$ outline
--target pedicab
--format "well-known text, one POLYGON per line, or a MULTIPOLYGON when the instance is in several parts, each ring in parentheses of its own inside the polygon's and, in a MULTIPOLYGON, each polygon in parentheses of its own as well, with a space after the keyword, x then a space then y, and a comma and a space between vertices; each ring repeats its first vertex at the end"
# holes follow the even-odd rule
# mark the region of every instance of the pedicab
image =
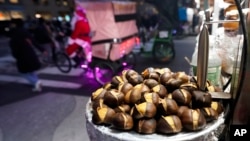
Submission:
POLYGON ((86 10, 86 14, 90 25, 91 30, 96 34, 91 38, 92 44, 92 55, 93 59, 89 67, 93 70, 95 78, 100 84, 104 84, 112 78, 116 74, 127 68, 132 68, 136 65, 136 60, 135 56, 132 51, 137 43, 137 36, 138 32, 135 19, 136 7, 136 2, 110 1, 82 1, 77 4, 82 7, 86 10))

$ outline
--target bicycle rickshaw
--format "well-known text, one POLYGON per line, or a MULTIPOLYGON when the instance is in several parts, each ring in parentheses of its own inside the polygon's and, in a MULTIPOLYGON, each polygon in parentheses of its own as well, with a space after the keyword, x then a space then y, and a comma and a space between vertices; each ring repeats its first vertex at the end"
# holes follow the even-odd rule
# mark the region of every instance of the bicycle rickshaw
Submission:
POLYGON ((111 80, 114 75, 120 72, 124 69, 128 68, 132 68, 135 66, 136 60, 135 56, 132 51, 137 42, 137 34, 138 32, 134 15, 136 11, 136 2, 107 1, 103 2, 97 1, 84 1, 77 3, 86 10, 86 14, 90 25, 91 30, 95 32, 95 34, 92 38, 92 62, 87 66, 81 64, 81 67, 92 71, 97 82, 98 82, 102 85, 111 80))

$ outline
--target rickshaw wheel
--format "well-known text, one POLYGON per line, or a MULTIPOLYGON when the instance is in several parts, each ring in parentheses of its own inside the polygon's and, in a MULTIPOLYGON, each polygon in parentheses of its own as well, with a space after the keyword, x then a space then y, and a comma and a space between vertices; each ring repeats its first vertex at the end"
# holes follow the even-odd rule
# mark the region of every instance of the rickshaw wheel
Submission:
POLYGON ((97 82, 102 85, 106 84, 106 83, 111 81, 113 76, 114 76, 114 71, 113 67, 109 64, 105 62, 99 62, 101 63, 97 63, 94 67, 94 75, 97 82))
POLYGON ((130 52, 130 53, 124 56, 122 60, 122 64, 124 68, 128 69, 132 69, 135 68, 136 64, 136 55, 132 52, 130 52))
POLYGON ((68 56, 67 54, 61 52, 57 52, 59 53, 56 53, 55 64, 56 66, 61 72, 66 73, 70 72, 72 68, 71 60, 68 56))
POLYGON ((175 58, 175 52, 174 45, 171 41, 170 43, 168 42, 157 42, 154 44, 153 51, 153 55, 154 59, 158 62, 164 63, 168 63, 173 59, 175 58))

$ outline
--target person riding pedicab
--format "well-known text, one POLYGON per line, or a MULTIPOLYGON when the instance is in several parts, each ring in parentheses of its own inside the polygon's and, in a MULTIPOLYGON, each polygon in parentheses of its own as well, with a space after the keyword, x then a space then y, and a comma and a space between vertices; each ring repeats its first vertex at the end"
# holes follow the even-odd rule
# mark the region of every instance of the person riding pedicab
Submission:
POLYGON ((66 49, 66 52, 69 56, 71 58, 75 61, 75 67, 79 66, 83 57, 85 58, 87 64, 91 62, 92 60, 91 38, 90 35, 91 31, 89 23, 87 18, 85 9, 79 6, 77 6, 75 10, 74 15, 71 21, 71 25, 72 31, 71 35, 68 40, 68 45, 66 49))

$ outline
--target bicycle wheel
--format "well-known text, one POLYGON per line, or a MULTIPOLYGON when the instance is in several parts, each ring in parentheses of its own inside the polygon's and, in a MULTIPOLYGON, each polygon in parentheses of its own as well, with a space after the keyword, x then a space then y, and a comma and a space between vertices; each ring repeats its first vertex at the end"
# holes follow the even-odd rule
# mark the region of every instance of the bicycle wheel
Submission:
POLYGON ((121 63, 122 63, 123 67, 127 69, 131 69, 135 68, 136 64, 136 55, 132 52, 130 52, 130 53, 124 56, 121 63))
POLYGON ((71 60, 68 56, 67 54, 60 52, 58 53, 56 53, 55 64, 56 66, 61 72, 66 73, 70 72, 72 68, 71 60))
POLYGON ((158 41, 160 42, 155 42, 153 49, 153 56, 156 61, 163 63, 169 63, 173 58, 174 60, 175 54, 174 43, 170 42, 171 43, 166 42, 162 42, 158 41))
POLYGON ((111 81, 111 80, 114 75, 114 71, 113 67, 109 64, 104 62, 99 62, 101 63, 97 63, 94 67, 94 75, 97 82, 102 85, 106 84, 106 83, 111 81))

